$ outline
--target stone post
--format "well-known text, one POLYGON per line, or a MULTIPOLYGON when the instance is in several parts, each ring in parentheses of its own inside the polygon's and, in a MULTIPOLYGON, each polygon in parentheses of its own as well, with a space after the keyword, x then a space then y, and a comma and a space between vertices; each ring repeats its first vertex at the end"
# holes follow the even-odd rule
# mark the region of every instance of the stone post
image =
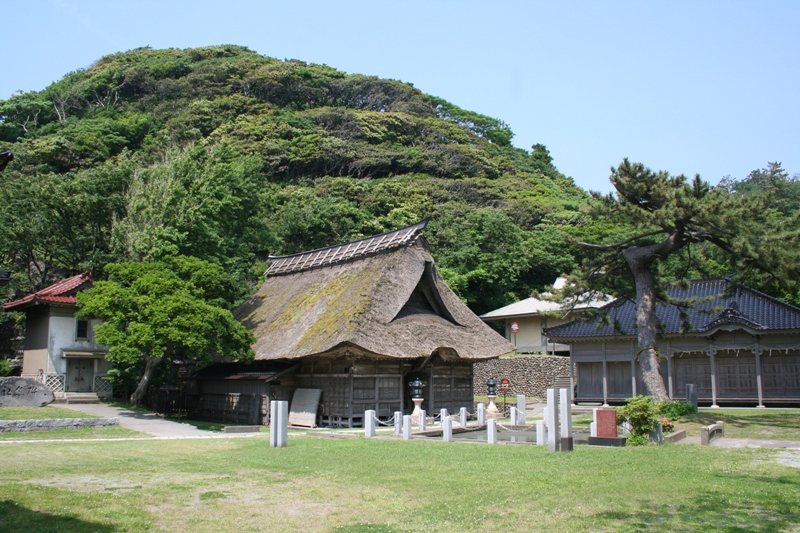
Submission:
POLYGON ((287 447, 288 423, 288 401, 272 401, 270 405, 271 406, 270 415, 270 447, 287 447))
POLYGON ((442 428, 443 438, 444 442, 452 442, 452 420, 446 415, 442 420, 442 428))
POLYGON ((490 444, 497 444, 497 423, 495 419, 489 419, 487 427, 487 442, 490 444))
POLYGON ((571 407, 572 409, 571 395, 566 388, 559 389, 561 417, 560 434, 561 439, 560 441, 561 451, 573 451, 573 446, 572 417, 571 407))
POLYGON ((401 435, 402 431, 402 419, 403 415, 401 411, 394 411, 394 435, 401 435))
POLYGON ((461 407, 459 413, 459 422, 462 428, 466 428, 467 426, 467 410, 465 407, 461 407))
POLYGON ((536 444, 542 446, 546 445, 547 439, 547 435, 546 424, 544 420, 540 420, 536 422, 536 444))
POLYGON ((477 404, 477 421, 479 426, 483 426, 486 425, 486 408, 485 404, 481 402, 477 404))
POLYGON ((511 425, 517 425, 518 417, 517 410, 516 406, 511 406, 509 415, 511 425))
POLYGON ((427 427, 426 412, 425 410, 421 410, 419 416, 418 427, 420 431, 426 431, 427 427))
POLYGON ((548 387, 547 392, 548 415, 546 420, 548 428, 548 450, 551 452, 555 452, 559 451, 559 416, 558 393, 557 389, 549 388, 548 387))
POLYGON ((448 409, 440 409, 440 422, 443 426, 444 424, 444 420, 449 417, 447 410, 448 409))
POLYGON ((686 402, 693 404, 696 409, 698 405, 697 390, 696 385, 688 383, 686 385, 686 402))
POLYGON ((512 419, 515 425, 524 426, 526 425, 526 397, 523 393, 517 396, 517 419, 512 419))
POLYGON ((402 430, 403 432, 403 440, 410 440, 412 433, 412 415, 403 415, 403 426, 402 430))
POLYGON ((365 438, 370 438, 376 436, 376 424, 375 420, 376 416, 376 410, 367 410, 364 414, 364 418, 365 438))

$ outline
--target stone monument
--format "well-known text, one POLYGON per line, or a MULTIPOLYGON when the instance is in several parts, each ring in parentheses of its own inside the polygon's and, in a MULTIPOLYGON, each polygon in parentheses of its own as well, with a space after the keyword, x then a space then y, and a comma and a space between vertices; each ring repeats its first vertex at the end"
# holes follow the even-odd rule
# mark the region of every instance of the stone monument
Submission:
POLYGON ((32 378, 12 377, 0 378, 0 406, 28 406, 39 407, 44 406, 54 401, 54 394, 46 385, 32 378))

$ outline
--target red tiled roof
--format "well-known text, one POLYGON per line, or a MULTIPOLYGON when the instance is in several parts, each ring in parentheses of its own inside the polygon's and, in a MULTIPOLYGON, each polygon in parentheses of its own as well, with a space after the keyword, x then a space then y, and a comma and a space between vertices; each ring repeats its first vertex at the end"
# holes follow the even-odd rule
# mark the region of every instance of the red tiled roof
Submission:
POLYGON ((4 309, 9 310, 19 309, 40 303, 58 304, 65 305, 76 305, 76 293, 84 289, 91 288, 93 279, 89 271, 75 276, 62 280, 37 292, 15 301, 1 305, 4 309))

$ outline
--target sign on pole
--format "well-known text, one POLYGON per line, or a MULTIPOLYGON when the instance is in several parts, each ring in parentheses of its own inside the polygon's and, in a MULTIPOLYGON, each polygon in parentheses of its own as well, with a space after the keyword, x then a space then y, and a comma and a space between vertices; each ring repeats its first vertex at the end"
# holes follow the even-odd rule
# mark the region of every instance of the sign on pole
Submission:
POLYGON ((519 326, 517 322, 512 322, 511 327, 511 332, 516 334, 517 333, 519 332, 519 326))

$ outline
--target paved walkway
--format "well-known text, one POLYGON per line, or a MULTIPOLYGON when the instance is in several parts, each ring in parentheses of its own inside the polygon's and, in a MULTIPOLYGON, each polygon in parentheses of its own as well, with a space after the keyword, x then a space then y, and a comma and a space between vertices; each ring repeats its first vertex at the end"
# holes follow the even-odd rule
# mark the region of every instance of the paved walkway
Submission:
POLYGON ((149 434, 155 437, 168 438, 198 438, 227 437, 234 436, 234 434, 223 434, 199 429, 189 424, 166 420, 153 413, 136 411, 128 409, 116 407, 100 403, 102 404, 61 404, 57 406, 70 409, 96 416, 114 418, 118 418, 121 426, 128 429, 149 434))

